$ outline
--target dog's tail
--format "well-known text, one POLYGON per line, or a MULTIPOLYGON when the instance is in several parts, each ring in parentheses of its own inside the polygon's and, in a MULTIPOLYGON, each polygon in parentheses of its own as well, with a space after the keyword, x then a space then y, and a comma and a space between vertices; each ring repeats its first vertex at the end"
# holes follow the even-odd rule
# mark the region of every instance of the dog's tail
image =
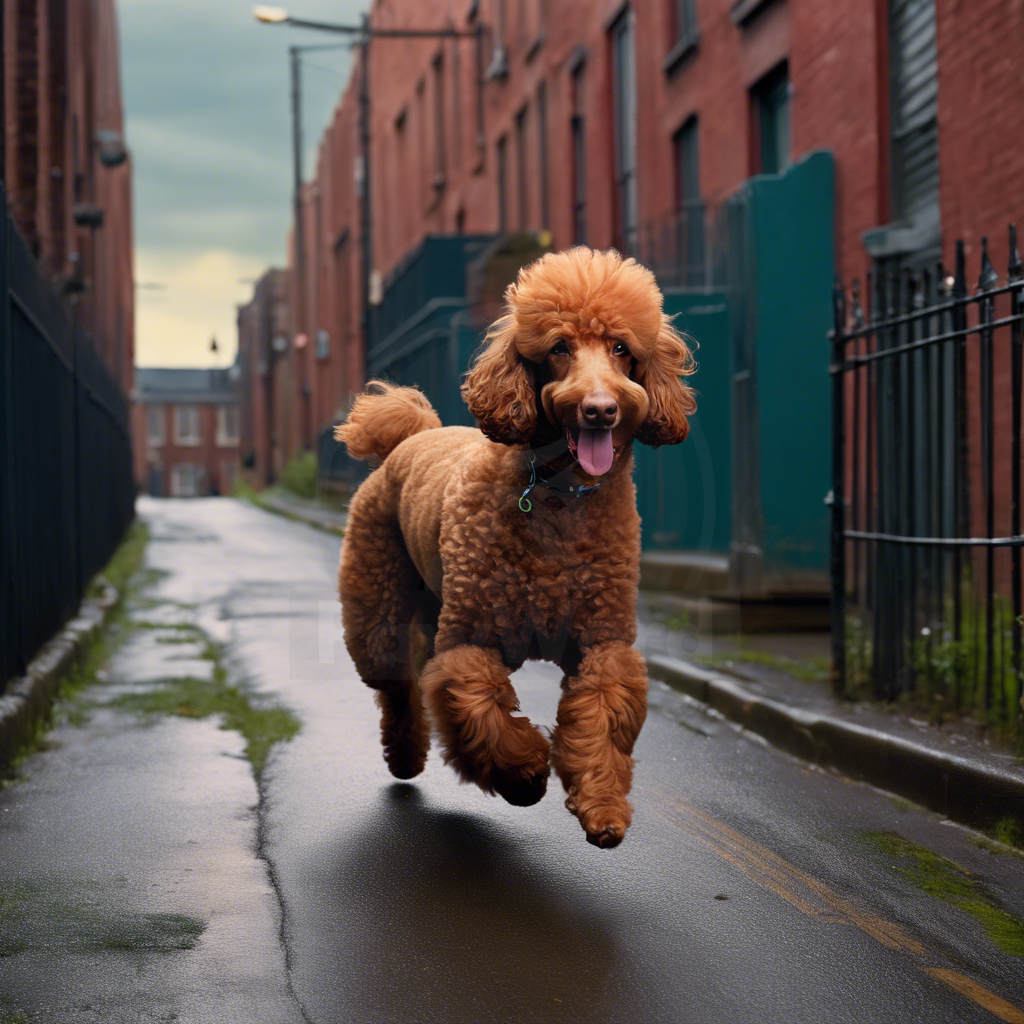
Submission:
POLYGON ((349 454, 356 459, 374 458, 383 461, 398 444, 414 434, 441 426, 441 420, 422 392, 415 388, 396 386, 383 381, 373 380, 368 383, 363 393, 356 400, 345 422, 335 428, 335 438, 346 444, 349 454))

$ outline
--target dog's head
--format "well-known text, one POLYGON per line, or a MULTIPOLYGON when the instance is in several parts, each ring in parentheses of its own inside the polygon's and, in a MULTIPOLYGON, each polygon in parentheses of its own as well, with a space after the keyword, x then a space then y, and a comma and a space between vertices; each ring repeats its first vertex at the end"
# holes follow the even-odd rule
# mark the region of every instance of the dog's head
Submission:
POLYGON ((481 430, 494 441, 509 444, 527 444, 539 434, 553 439, 565 434, 583 469, 594 477, 609 471, 623 445, 632 437, 652 446, 682 442, 688 433, 687 416, 696 410, 693 391, 680 380, 696 369, 688 346, 663 312, 661 295, 651 271, 611 250, 602 253, 579 247, 547 255, 521 270, 517 281, 506 292, 507 313, 493 324, 462 386, 463 395, 481 430))

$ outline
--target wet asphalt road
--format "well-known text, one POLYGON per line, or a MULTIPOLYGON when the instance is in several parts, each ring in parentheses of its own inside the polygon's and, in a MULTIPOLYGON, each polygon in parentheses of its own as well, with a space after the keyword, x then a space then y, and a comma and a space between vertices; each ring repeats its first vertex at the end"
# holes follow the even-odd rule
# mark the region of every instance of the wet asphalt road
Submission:
MULTIPOLYGON (((217 997, 237 1006, 226 1021, 303 1020, 326 1024, 525 1022, 1024 1022, 1024 972, 1020 956, 1002 951, 981 922, 941 889, 928 893, 914 864, 871 835, 895 834, 953 863, 992 906, 1024 918, 1024 859, 980 845, 976 836, 882 793, 803 766, 709 716, 660 683, 652 682, 650 714, 637 746, 633 826, 619 849, 598 851, 565 809, 556 778, 540 805, 519 809, 459 783, 433 750, 425 773, 408 785, 391 779, 380 754, 376 707, 344 651, 334 598, 338 539, 231 500, 214 499, 185 502, 145 500, 140 510, 152 529, 149 564, 168 573, 156 587, 161 597, 195 606, 198 624, 230 645, 233 670, 293 710, 303 725, 297 737, 276 749, 265 773, 259 811, 229 828, 247 830, 249 864, 223 876, 240 903, 220 956, 217 997)), ((554 721, 559 675, 554 666, 533 663, 513 677, 525 712, 540 724, 554 721)), ((226 751, 205 751, 209 723, 175 722, 212 766, 226 751)), ((209 1021, 222 1017, 168 999, 170 1019, 209 1021)), ((216 862, 204 859, 212 892, 217 888, 216 862)))

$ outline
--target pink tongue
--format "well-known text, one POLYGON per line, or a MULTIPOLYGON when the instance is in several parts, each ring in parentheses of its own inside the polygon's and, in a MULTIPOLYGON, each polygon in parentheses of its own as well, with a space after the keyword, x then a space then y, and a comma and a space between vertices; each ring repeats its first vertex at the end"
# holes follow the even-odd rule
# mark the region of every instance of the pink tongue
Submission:
POLYGON ((612 466, 614 455, 611 430, 597 430, 582 428, 580 433, 577 445, 577 458, 583 469, 591 476, 600 476, 607 472, 612 466))

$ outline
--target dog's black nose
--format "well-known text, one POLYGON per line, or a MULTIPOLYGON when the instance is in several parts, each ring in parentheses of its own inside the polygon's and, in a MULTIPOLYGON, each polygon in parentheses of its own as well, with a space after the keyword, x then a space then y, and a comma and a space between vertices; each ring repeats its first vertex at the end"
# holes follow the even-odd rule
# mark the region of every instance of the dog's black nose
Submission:
POLYGON ((585 427, 593 429, 610 429, 614 424, 618 410, 617 403, 613 397, 604 392, 596 392, 586 396, 581 404, 581 412, 585 427))

